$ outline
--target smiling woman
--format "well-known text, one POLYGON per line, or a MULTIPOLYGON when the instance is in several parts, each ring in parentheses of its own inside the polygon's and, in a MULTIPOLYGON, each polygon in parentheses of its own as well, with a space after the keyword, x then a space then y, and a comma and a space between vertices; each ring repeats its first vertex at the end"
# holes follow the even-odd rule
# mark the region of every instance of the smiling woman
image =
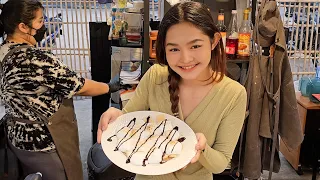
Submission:
POLYGON ((195 148, 197 152, 187 167, 173 173, 156 176, 151 176, 137 175, 136 180, 192 180, 196 179, 207 180, 212 180, 212 173, 217 174, 229 168, 232 155, 242 128, 245 114, 247 94, 244 87, 238 83, 225 76, 225 72, 226 62, 224 52, 223 43, 207 6, 203 4, 195 2, 185 2, 174 5, 165 15, 160 23, 157 40, 156 50, 158 65, 153 65, 142 78, 133 96, 122 111, 112 108, 108 109, 101 117, 98 132, 98 142, 100 142, 102 131, 105 130, 109 123, 124 113, 145 110, 157 111, 173 115, 184 121, 196 133, 198 142, 195 148))
POLYGON ((208 11, 208 7, 203 8, 198 4, 193 4, 198 7, 180 6, 179 8, 175 6, 169 10, 161 24, 161 29, 159 29, 157 40, 157 59, 160 64, 168 66, 169 74, 168 80, 169 84, 170 99, 172 104, 171 108, 174 113, 178 113, 178 106, 179 98, 176 92, 179 91, 179 83, 197 82, 204 83, 208 83, 222 80, 225 74, 226 60, 223 43, 219 32, 213 21, 210 12, 208 11), (190 10, 190 14, 183 11, 190 10), (172 9, 178 8, 176 11, 172 9), (196 11, 200 11, 198 15, 196 11))

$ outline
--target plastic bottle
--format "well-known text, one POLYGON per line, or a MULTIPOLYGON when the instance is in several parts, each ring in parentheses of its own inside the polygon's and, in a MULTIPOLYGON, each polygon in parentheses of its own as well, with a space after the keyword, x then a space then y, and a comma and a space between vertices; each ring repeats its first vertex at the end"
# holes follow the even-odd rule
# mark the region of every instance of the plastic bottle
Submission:
POLYGON ((155 44, 157 39, 158 31, 156 30, 152 31, 150 33, 150 44, 149 55, 151 59, 155 59, 156 57, 156 44, 155 44))
POLYGON ((226 47, 226 43, 227 29, 224 23, 224 17, 225 19, 224 13, 224 9, 220 9, 219 11, 218 20, 217 27, 220 32, 220 34, 221 34, 224 46, 224 48, 226 47))
POLYGON ((238 36, 237 19, 237 12, 236 10, 232 10, 232 17, 230 22, 229 25, 227 33, 226 44, 226 55, 228 59, 236 59, 237 55, 238 43, 238 36))
POLYGON ((239 58, 245 58, 250 56, 250 48, 251 42, 250 44, 251 36, 251 25, 249 19, 249 11, 247 8, 245 11, 244 9, 244 13, 243 20, 241 26, 239 30, 239 35, 238 50, 237 55, 238 53, 239 58))

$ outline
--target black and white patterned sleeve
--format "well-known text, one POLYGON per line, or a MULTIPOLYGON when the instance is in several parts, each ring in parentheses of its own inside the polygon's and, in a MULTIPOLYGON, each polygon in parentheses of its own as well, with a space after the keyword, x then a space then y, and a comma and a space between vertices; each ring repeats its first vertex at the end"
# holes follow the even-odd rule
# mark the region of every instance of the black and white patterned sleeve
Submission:
POLYGON ((36 74, 42 76, 37 78, 41 85, 46 86, 50 88, 65 98, 72 98, 83 86, 85 82, 85 79, 72 70, 58 59, 56 56, 48 52, 39 50, 34 48, 32 52, 27 51, 27 56, 32 56, 30 63, 31 67, 35 67, 37 70, 36 74))

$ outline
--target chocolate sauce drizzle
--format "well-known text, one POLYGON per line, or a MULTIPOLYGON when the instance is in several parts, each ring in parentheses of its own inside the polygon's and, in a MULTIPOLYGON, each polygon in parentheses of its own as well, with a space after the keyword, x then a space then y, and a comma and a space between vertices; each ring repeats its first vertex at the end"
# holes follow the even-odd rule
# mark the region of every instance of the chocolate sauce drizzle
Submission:
POLYGON ((178 139, 178 142, 182 143, 186 138, 184 137, 182 137, 178 139))
MULTIPOLYGON (((116 136, 116 134, 126 127, 129 127, 131 124, 132 122, 133 124, 129 131, 128 131, 129 133, 131 129, 132 131, 133 126, 134 127, 136 120, 136 118, 133 118, 128 124, 128 125, 123 127, 119 130, 112 136, 107 139, 107 141, 112 142, 112 138, 116 136)), ((126 136, 128 134, 127 132, 126 136)), ((124 139, 126 137, 125 135, 124 139)))
POLYGON ((155 129, 152 135, 154 135, 155 131, 162 125, 163 122, 164 124, 162 131, 162 132, 153 145, 147 153, 144 160, 143 161, 143 166, 146 166, 146 162, 150 156, 152 152, 153 152, 158 141, 162 134, 163 136, 167 122, 167 119, 164 120, 166 121, 162 121, 160 125, 155 129), (151 153, 149 152, 152 151, 151 153))
MULTIPOLYGON (((177 126, 173 128, 173 129, 169 134, 166 139, 169 139, 170 136, 173 131, 174 131, 174 132, 170 139, 167 143, 164 150, 162 157, 162 161, 159 163, 161 164, 165 163, 163 162, 163 158, 165 155, 166 150, 168 145, 172 140, 174 136, 178 130, 178 127, 177 126)), ((159 149, 161 146, 160 144, 159 149)), ((162 142, 163 143, 165 140, 162 142)))
MULTIPOLYGON (((124 137, 121 141, 120 140, 114 151, 118 151, 120 146, 122 145, 129 140, 136 134, 145 126, 145 128, 146 128, 149 121, 150 117, 148 117, 146 122, 141 126, 140 127, 135 133, 125 140, 124 141, 124 137)), ((128 131, 128 133, 124 136, 126 137, 129 133, 131 131, 128 131)), ((131 130, 133 128, 129 129, 131 130)))
MULTIPOLYGON (((126 161, 126 163, 130 163, 130 160, 132 156, 137 148, 139 149, 141 146, 139 148, 137 147, 141 138, 142 133, 144 132, 147 127, 148 122, 149 124, 150 116, 149 117, 148 115, 147 120, 145 124, 144 128, 140 133, 138 140, 136 143, 136 144, 132 152, 128 157, 126 161)), ((137 131, 138 132, 140 129, 137 131)))
MULTIPOLYGON (((122 145, 129 140, 136 134, 141 130, 138 140, 133 150, 126 160, 126 163, 130 163, 130 160, 135 153, 138 152, 141 147, 154 135, 158 128, 159 129, 163 124, 163 128, 161 133, 153 145, 147 153, 143 161, 143 166, 146 166, 146 162, 149 158, 156 148, 160 148, 164 142, 168 140, 168 141, 165 146, 164 152, 163 152, 161 164, 164 163, 163 159, 165 155, 165 153, 169 143, 171 142, 174 136, 178 130, 178 127, 176 126, 172 129, 165 139, 162 141, 158 147, 156 147, 160 137, 164 134, 166 125, 168 120, 166 119, 159 124, 154 130, 152 134, 146 139, 144 143, 139 146, 138 145, 141 138, 142 134, 146 129, 150 119, 149 115, 146 122, 132 135, 126 139, 129 133, 133 128, 135 124, 136 120, 136 118, 132 119, 128 124, 126 127, 130 127, 130 129, 127 133, 118 143, 114 151, 118 151, 121 145, 122 145), (129 126, 133 123, 131 127, 129 126)), ((173 147, 171 151, 172 153, 174 148, 178 142, 182 142, 187 138, 183 137, 180 137, 182 138, 179 138, 175 145, 173 147)), ((110 143, 111 142, 113 137, 115 137, 117 133, 121 131, 125 126, 118 130, 115 135, 112 136, 107 139, 110 143)))
POLYGON ((178 143, 179 142, 176 142, 171 151, 171 153, 172 153, 175 147, 178 143))
MULTIPOLYGON (((164 123, 164 124, 161 135, 164 133, 165 128, 167 120, 166 118, 165 120, 160 123, 154 130, 152 134, 146 139, 144 143, 139 146, 137 149, 135 146, 135 148, 129 156, 127 160, 127 162, 129 161, 130 163, 130 160, 134 153, 138 152, 138 151, 143 145, 147 143, 147 142, 155 133, 158 128, 160 128, 163 123, 164 123)), ((146 165, 145 163, 147 159, 144 159, 143 164, 143 166, 147 166, 146 165)), ((138 142, 136 145, 137 147, 138 142)), ((160 137, 159 135, 158 139, 160 137)))
POLYGON ((182 138, 179 138, 173 147, 171 151, 171 153, 172 153, 175 147, 178 143, 178 142, 182 143, 186 138, 184 137, 180 137, 182 138))
MULTIPOLYGON (((173 131, 178 130, 178 129, 177 125, 173 130, 171 130, 169 134, 161 143, 158 147, 155 147, 160 137, 160 136, 158 137, 155 143, 150 149, 146 155, 145 160, 144 158, 143 164, 145 167, 145 163, 154 151, 156 148, 160 148, 163 143, 168 139, 173 131)), ((165 127, 164 127, 163 131, 161 135, 163 135, 165 127)), ((163 162, 163 157, 165 156, 162 156, 162 160, 163 162)))

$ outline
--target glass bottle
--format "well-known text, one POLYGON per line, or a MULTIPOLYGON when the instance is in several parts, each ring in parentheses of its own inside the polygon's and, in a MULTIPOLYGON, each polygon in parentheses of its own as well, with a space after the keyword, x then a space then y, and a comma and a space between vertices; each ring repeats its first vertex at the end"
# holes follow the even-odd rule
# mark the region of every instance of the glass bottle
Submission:
POLYGON ((247 9, 249 12, 249 20, 251 32, 250 44, 251 42, 250 48, 250 52, 252 52, 254 44, 253 37, 253 30, 252 15, 252 9, 253 8, 249 7, 247 9))
POLYGON ((314 94, 320 94, 320 66, 318 63, 318 66, 316 68, 316 76, 315 78, 311 80, 312 81, 308 83, 307 88, 306 90, 309 97, 310 101, 315 103, 319 103, 319 101, 311 95, 314 94))
POLYGON ((236 59, 238 46, 238 36, 237 19, 237 10, 232 10, 232 15, 231 20, 228 27, 226 42, 226 55, 228 59, 236 59))
POLYGON ((250 56, 250 52, 251 28, 251 24, 249 20, 249 11, 247 8, 245 11, 244 9, 244 13, 243 20, 241 26, 239 30, 239 37, 238 50, 237 55, 238 53, 239 58, 246 58, 250 56))
POLYGON ((220 32, 223 42, 224 48, 225 50, 226 44, 226 37, 227 29, 224 23, 224 17, 225 19, 224 13, 224 9, 220 9, 219 11, 218 20, 217 27, 220 32))

